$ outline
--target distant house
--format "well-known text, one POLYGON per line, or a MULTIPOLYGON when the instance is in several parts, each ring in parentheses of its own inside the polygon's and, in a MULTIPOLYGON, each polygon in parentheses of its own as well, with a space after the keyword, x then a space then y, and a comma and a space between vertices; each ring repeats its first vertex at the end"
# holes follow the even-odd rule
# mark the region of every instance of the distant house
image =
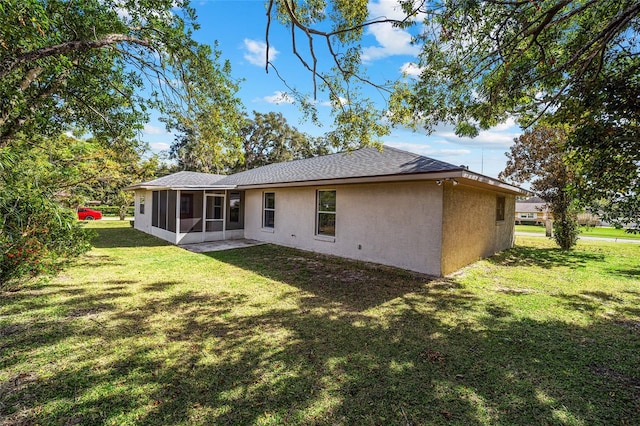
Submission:
POLYGON ((522 201, 516 201, 515 206, 515 224, 525 224, 544 225, 547 219, 553 219, 553 215, 545 201, 539 197, 531 197, 522 201))
MULTIPOLYGON (((522 201, 516 201, 515 210, 515 224, 523 224, 544 225, 547 219, 553 220, 553 213, 545 201, 539 197, 531 197, 522 201)), ((599 216, 595 214, 586 212, 582 212, 577 215, 577 221, 579 225, 586 226, 601 226, 603 224, 599 216)))
POLYGON ((512 246, 514 239, 514 223, 515 197, 529 194, 525 190, 448 163, 386 146, 382 151, 371 148, 269 165, 228 176, 182 172, 128 187, 135 192, 135 228, 176 244, 181 244, 237 238, 247 238, 317 252, 388 265, 438 276, 448 274, 468 264, 512 246))

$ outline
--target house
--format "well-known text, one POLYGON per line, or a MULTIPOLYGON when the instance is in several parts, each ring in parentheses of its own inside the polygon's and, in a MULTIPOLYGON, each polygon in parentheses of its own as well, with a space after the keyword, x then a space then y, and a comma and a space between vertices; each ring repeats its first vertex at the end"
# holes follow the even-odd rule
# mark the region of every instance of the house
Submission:
POLYGON ((448 274, 468 264, 512 246, 514 239, 514 213, 516 196, 527 195, 527 191, 458 166, 390 147, 385 145, 382 150, 370 148, 269 165, 228 176, 186 172, 181 172, 129 187, 135 194, 135 228, 176 244, 183 244, 226 239, 245 238, 322 253, 388 265, 438 276, 448 274))
MULTIPOLYGON (((515 224, 522 224, 545 225, 547 220, 553 220, 553 213, 545 201, 539 197, 535 196, 521 201, 516 201, 515 210, 515 224)), ((603 222, 598 215, 593 213, 583 211, 577 214, 577 223, 582 226, 602 226, 603 222)))
POLYGON ((521 201, 516 201, 515 208, 515 224, 523 224, 544 225, 547 220, 553 220, 553 215, 545 201, 539 197, 531 197, 521 201))

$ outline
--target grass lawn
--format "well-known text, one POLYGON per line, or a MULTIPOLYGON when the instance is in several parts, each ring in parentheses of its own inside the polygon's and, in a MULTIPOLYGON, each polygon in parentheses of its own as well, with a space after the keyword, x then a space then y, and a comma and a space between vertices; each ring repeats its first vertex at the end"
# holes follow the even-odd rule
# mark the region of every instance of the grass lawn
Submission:
MULTIPOLYGON (((640 234, 636 234, 626 233, 625 230, 606 227, 580 227, 580 235, 590 237, 616 238, 621 239, 640 239, 640 234)), ((528 225, 515 225, 516 232, 528 232, 544 234, 546 229, 542 226, 528 225)))
POLYGON ((103 221, 86 225, 97 229, 96 248, 55 279, 0 294, 0 424, 92 425, 103 424, 240 424, 489 425, 588 425, 639 424, 640 411, 640 245, 581 241, 573 252, 562 252, 544 238, 519 238, 517 248, 475 264, 449 278, 434 279, 401 271, 268 245, 208 254, 192 254, 127 227, 129 222, 103 221))

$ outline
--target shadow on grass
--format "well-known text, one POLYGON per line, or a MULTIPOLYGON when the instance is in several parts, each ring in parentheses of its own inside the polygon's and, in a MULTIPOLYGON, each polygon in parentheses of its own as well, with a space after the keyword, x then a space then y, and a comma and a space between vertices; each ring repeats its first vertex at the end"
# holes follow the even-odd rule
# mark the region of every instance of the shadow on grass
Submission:
MULTIPOLYGON (((480 329, 441 322, 436 314, 424 311, 430 305, 400 310, 384 324, 351 311, 330 315, 305 309, 275 309, 225 320, 246 297, 225 293, 212 297, 190 292, 183 295, 154 299, 134 311, 120 311, 110 306, 111 319, 98 324, 76 316, 64 323, 44 321, 38 329, 28 328, 7 335, 13 346, 23 356, 43 345, 54 347, 51 341, 79 337, 88 342, 102 341, 101 346, 87 345, 59 360, 64 366, 45 378, 32 371, 13 375, 0 385, 0 412, 11 425, 12 419, 51 424, 96 424, 125 422, 124 416, 138 424, 472 424, 546 424, 563 417, 567 423, 622 424, 636 420, 640 399, 637 349, 640 337, 633 338, 618 324, 602 321, 583 328, 556 321, 514 320, 505 309, 492 309, 480 329), (153 328, 156 316, 177 314, 176 320, 161 330, 153 328), (50 410, 34 409, 49 404, 50 410), (54 407, 66 403, 64 410, 54 407)), ((458 306, 465 309, 478 308, 465 297, 458 306)), ((450 306, 458 302, 451 296, 450 306)))
POLYGON ((599 314, 616 317, 625 316, 637 317, 640 318, 640 294, 635 292, 623 291, 620 295, 627 294, 624 298, 608 292, 600 291, 584 291, 578 294, 559 294, 556 296, 569 307, 578 311, 587 312, 592 316, 599 314))
POLYGON ((562 266, 574 268, 583 266, 590 262, 596 261, 600 262, 605 260, 604 254, 572 250, 563 250, 559 248, 540 248, 525 246, 515 246, 488 259, 489 262, 499 265, 516 267, 525 266, 532 266, 546 268, 562 266))
POLYGON ((634 279, 640 279, 640 269, 612 269, 611 268, 610 273, 621 276, 625 278, 634 279))
POLYGON ((149 247, 166 246, 170 243, 132 228, 120 227, 122 228, 97 228, 93 230, 97 234, 92 241, 92 246, 99 248, 136 247, 149 247))
MULTIPOLYGON (((62 317, 37 316, 36 325, 3 320, 0 369, 11 371, 0 385, 0 414, 6 423, 79 424, 374 424, 630 424, 636 421, 640 404, 640 333, 634 332, 635 321, 608 320, 598 315, 584 327, 565 321, 542 321, 517 317, 506 306, 476 298, 455 280, 430 278, 408 272, 271 246, 262 246, 207 255, 292 286, 292 291, 272 293, 289 303, 255 304, 256 300, 231 288, 217 293, 181 289, 175 281, 160 281, 146 285, 144 297, 134 305, 127 303, 127 287, 114 292, 112 282, 93 294, 71 292, 62 317), (46 375, 39 372, 37 365, 49 365, 46 375)), ((615 294, 592 292, 584 296, 602 302, 616 301, 615 294)), ((39 307, 25 304, 23 314, 39 307)))
MULTIPOLYGON (((204 255, 214 259, 290 285, 304 292, 300 297, 308 309, 324 305, 328 302, 335 303, 353 311, 362 311, 402 296, 408 293, 432 291, 449 288, 459 288, 458 284, 453 281, 442 280, 416 273, 369 263, 351 261, 339 257, 329 256, 271 245, 261 245, 247 248, 206 253, 204 255)), ((443 297, 440 301, 443 308, 448 298, 443 297)), ((286 294, 282 297, 289 297, 293 294, 286 294)))

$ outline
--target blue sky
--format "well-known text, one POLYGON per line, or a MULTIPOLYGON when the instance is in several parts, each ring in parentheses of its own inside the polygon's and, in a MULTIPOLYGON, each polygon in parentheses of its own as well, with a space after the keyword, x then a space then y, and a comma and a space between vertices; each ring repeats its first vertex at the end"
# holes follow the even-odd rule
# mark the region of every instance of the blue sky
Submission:
MULTIPOLYGON (((307 133, 316 136, 329 131, 332 122, 326 94, 319 92, 317 101, 321 119, 325 126, 317 127, 309 122, 301 121, 302 115, 298 108, 286 94, 288 89, 273 70, 266 72, 264 67, 265 49, 266 12, 264 0, 193 0, 192 4, 196 9, 201 28, 194 36, 200 43, 212 44, 217 39, 224 58, 231 62, 233 78, 243 79, 239 95, 249 113, 253 110, 264 113, 271 111, 282 113, 290 124, 307 133)), ((495 177, 504 168, 506 161, 505 153, 521 131, 512 120, 488 131, 481 132, 476 138, 458 138, 450 126, 438 126, 431 135, 402 128, 393 129, 391 134, 382 139, 385 144, 459 165, 467 165, 471 170, 495 177)), ((363 55, 368 75, 374 80, 395 79, 404 71, 410 74, 417 68, 412 65, 416 58, 417 48, 410 44, 411 34, 384 24, 369 27, 363 40, 363 55)), ((275 22, 270 31, 270 58, 289 86, 303 92, 311 92, 313 87, 311 75, 292 54, 290 32, 275 22)), ((143 138, 155 152, 168 148, 173 138, 157 120, 153 119, 145 128, 143 138)), ((396 0, 374 0, 369 2, 370 17, 398 17, 400 12, 396 0)), ((330 63, 318 40, 318 58, 321 66, 330 63)), ((382 106, 384 101, 383 96, 373 90, 368 95, 382 106)))

